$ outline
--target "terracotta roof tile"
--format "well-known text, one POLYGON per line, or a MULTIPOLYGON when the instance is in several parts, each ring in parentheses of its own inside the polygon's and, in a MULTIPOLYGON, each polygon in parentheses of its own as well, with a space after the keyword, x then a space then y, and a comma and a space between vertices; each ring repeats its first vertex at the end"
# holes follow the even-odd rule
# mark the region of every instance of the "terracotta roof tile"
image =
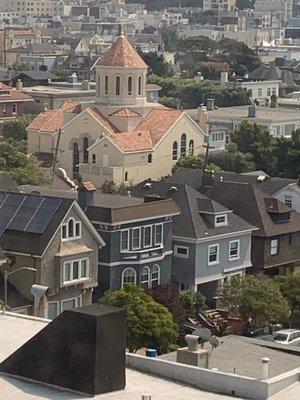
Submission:
POLYGON ((63 127, 63 122, 64 112, 80 113, 80 105, 76 103, 65 103, 61 108, 57 110, 45 111, 39 114, 29 125, 27 129, 37 130, 39 131, 53 133, 57 131, 63 127))
POLYGON ((138 151, 153 150, 153 145, 151 135, 149 131, 135 131, 133 132, 125 132, 109 135, 108 138, 113 141, 120 150, 124 152, 131 152, 138 151))
POLYGON ((10 89, 10 87, 5 85, 7 87, 0 88, 0 89, 9 91, 9 95, 8 93, 3 94, 2 95, 0 91, 0 103, 4 102, 17 101, 33 101, 32 97, 21 92, 21 91, 14 89, 10 89))
POLYGON ((84 110, 89 112, 102 124, 112 133, 119 132, 119 130, 103 115, 100 111, 93 107, 88 107, 84 110))
POLYGON ((104 55, 96 64, 96 66, 115 67, 132 67, 147 68, 147 65, 139 55, 132 45, 125 36, 121 35, 117 39, 104 55))
POLYGON ((141 115, 128 107, 124 107, 110 114, 109 115, 109 116, 120 117, 128 118, 133 117, 141 117, 141 115))
POLYGON ((90 182, 83 182, 79 189, 81 191, 96 191, 96 189, 92 182, 88 181, 90 182))
POLYGON ((184 112, 183 110, 177 110, 165 108, 153 108, 148 114, 141 122, 136 128, 135 131, 150 131, 152 139, 154 145, 160 141, 160 140, 166 133, 176 121, 184 112))

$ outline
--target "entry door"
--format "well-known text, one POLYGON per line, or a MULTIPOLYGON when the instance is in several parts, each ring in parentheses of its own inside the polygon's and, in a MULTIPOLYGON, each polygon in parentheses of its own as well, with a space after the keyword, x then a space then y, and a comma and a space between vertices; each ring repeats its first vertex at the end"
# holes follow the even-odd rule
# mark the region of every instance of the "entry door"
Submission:
POLYGON ((102 157, 102 166, 104 167, 108 167, 108 156, 107 154, 103 154, 102 157))

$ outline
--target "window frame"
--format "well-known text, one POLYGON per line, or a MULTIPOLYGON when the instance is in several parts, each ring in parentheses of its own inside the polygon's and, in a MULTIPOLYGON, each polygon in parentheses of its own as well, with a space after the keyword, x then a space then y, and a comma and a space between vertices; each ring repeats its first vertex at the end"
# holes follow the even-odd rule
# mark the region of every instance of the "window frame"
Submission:
POLYGON ((143 227, 143 247, 146 248, 151 248, 153 244, 153 226, 151 225, 147 225, 143 227), (146 229, 147 229, 150 228, 150 244, 146 244, 145 241, 145 236, 146 238, 145 233, 146 229))
POLYGON ((284 204, 289 207, 292 208, 293 202, 293 196, 291 195, 284 195, 284 204), (288 198, 290 199, 287 199, 288 198))
POLYGON ((121 79, 120 75, 116 75, 115 80, 115 95, 117 96, 121 96, 121 79))
POLYGON ((124 252, 129 251, 130 245, 130 229, 123 229, 121 230, 120 239, 120 249, 121 253, 124 252), (122 239, 123 232, 127 232, 127 246, 126 250, 124 247, 124 249, 122 248, 123 242, 123 237, 122 239))
POLYGON ((141 227, 133 227, 132 230, 132 250, 137 250, 141 248, 141 227), (139 243, 138 247, 134 246, 134 233, 135 231, 139 231, 139 243))
POLYGON ((220 247, 219 243, 214 243, 216 244, 212 244, 208 246, 208 264, 209 266, 214 265, 216 265, 220 263, 220 247), (217 259, 214 261, 210 261, 210 249, 214 247, 217 247, 217 259))
POLYGON ((163 245, 164 235, 164 224, 162 223, 158 223, 156 224, 155 225, 155 229, 154 242, 155 246, 163 245), (161 226, 161 242, 157 242, 157 226, 161 226))
POLYGON ((73 298, 63 299, 61 300, 60 309, 60 313, 61 313, 66 310, 63 310, 63 303, 65 303, 72 300, 75 300, 75 307, 73 308, 77 308, 79 305, 78 298, 76 297, 71 297, 73 298))
POLYGON ((52 318, 49 318, 49 304, 56 304, 57 308, 57 312, 58 311, 56 315, 53 319, 57 317, 60 313, 60 301, 58 300, 54 301, 48 301, 47 304, 47 318, 50 319, 52 318))
POLYGON ((238 239, 234 239, 236 240, 231 240, 229 243, 229 261, 234 261, 240 259, 240 240, 238 239), (237 255, 235 256, 231 256, 231 246, 233 243, 237 243, 238 244, 237 249, 237 255))
POLYGON ((82 221, 76 221, 74 217, 70 217, 67 221, 62 224, 61 225, 61 240, 63 241, 67 241, 81 239, 82 237, 82 221), (74 235, 72 236, 70 236, 69 229, 69 221, 72 220, 73 220, 73 225, 74 235), (79 235, 76 235, 77 226, 79 226, 79 235), (66 231, 66 237, 63 236, 63 232, 64 228, 66 231))
POLYGON ((279 253, 279 238, 273 238, 272 240, 271 238, 270 245, 270 255, 273 256, 278 255, 279 253), (273 247, 272 242, 275 242, 276 240, 276 246, 274 246, 273 247), (274 254, 273 249, 276 249, 276 251, 274 254))
POLYGON ((124 283, 124 278, 125 272, 129 270, 134 272, 134 283, 132 284, 128 284, 131 285, 136 286, 137 282, 137 274, 134 268, 130 267, 126 267, 122 272, 121 277, 121 288, 125 288, 123 287, 129 283, 124 283))
POLYGON ((179 258, 183 258, 188 259, 189 257, 189 248, 188 246, 180 245, 174 245, 174 255, 179 258), (180 248, 185 249, 187 250, 186 254, 184 254, 178 253, 178 249, 180 248))
POLYGON ((148 289, 150 287, 151 279, 151 275, 150 268, 148 266, 144 266, 141 271, 141 285, 147 284, 148 289), (143 280, 143 271, 146 270, 147 270, 148 279, 147 280, 143 280))
POLYGON ((182 133, 180 140, 180 158, 185 157, 186 157, 187 153, 187 137, 186 133, 182 133))
POLYGON ((161 284, 160 283, 160 266, 158 264, 154 264, 152 268, 152 272, 151 270, 150 275, 151 273, 150 277, 151 287, 153 286, 153 282, 156 282, 157 280, 157 285, 161 284), (157 272, 158 276, 157 278, 153 278, 153 273, 155 272, 154 269, 156 266, 157 268, 157 272))
POLYGON ((83 282, 89 280, 90 278, 89 258, 88 257, 84 257, 82 258, 71 260, 67 260, 63 262, 62 267, 62 272, 61 276, 62 286, 68 286, 83 282), (67 264, 70 264, 70 280, 65 280, 65 269, 67 264), (73 278, 74 263, 75 263, 78 262, 78 278, 74 279, 73 278), (86 261, 86 276, 82 277, 82 261, 86 261))
POLYGON ((215 215, 215 227, 218 227, 227 226, 228 222, 228 218, 227 214, 217 214, 219 215, 215 215), (224 216, 224 221, 222 222, 217 222, 218 217, 219 218, 223 218, 224 216))
POLYGON ((178 159, 178 142, 176 141, 173 142, 172 151, 172 161, 177 161, 178 159))

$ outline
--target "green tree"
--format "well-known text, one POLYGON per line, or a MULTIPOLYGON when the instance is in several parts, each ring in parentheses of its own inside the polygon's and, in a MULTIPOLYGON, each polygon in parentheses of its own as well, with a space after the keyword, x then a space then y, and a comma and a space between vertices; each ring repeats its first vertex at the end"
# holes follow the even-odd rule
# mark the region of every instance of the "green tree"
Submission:
POLYGON ((275 156, 277 160, 277 174, 281 176, 292 178, 297 178, 300 174, 300 130, 298 129, 292 133, 291 138, 286 138, 282 137, 276 140, 275 156))
MULTIPOLYGON (((173 168, 173 172, 179 167, 195 169, 203 169, 204 167, 205 161, 203 157, 204 156, 189 155, 185 157, 181 157, 177 162, 173 168)), ((220 169, 217 165, 209 163, 206 167, 207 170, 220 171, 220 169)))
POLYGON ((161 34, 162 40, 164 44, 165 50, 171 52, 175 52, 176 50, 177 43, 178 39, 177 31, 175 27, 162 27, 159 32, 161 34))
POLYGON ((169 64, 164 60, 163 56, 153 52, 145 53, 141 52, 143 51, 138 51, 140 55, 144 61, 148 66, 148 72, 149 74, 153 74, 158 76, 167 77, 174 75, 174 72, 169 64))
MULTIPOLYGON (((274 277, 274 282, 278 284, 280 290, 284 298, 288 301, 291 311, 291 316, 290 318, 293 323, 295 315, 300 314, 300 273, 292 275, 282 275, 274 277)), ((300 328, 300 324, 294 327, 300 328)))
POLYGON ((256 169, 255 163, 253 161, 253 156, 249 153, 243 153, 237 150, 237 146, 233 143, 228 146, 228 150, 221 152, 209 153, 209 161, 214 164, 218 165, 219 169, 232 172, 241 173, 252 171, 256 169))
POLYGON ((232 278, 230 282, 227 282, 222 285, 219 292, 220 299, 232 315, 241 319, 244 327, 244 331, 245 333, 249 325, 266 323, 271 320, 280 321, 289 315, 290 311, 288 302, 283 296, 278 286, 271 278, 249 275, 244 277, 238 277, 232 278))
POLYGON ((19 117, 17 119, 10 121, 4 123, 3 126, 2 134, 5 139, 14 139, 18 141, 27 139, 27 134, 26 129, 29 124, 33 120, 34 116, 30 115, 27 116, 19 117))
POLYGON ((189 292, 185 292, 180 295, 180 298, 182 302, 185 309, 193 314, 194 314, 195 311, 204 311, 207 309, 205 296, 200 292, 199 291, 193 294, 189 292))
POLYGON ((161 304, 158 303, 140 287, 126 285, 123 289, 112 292, 106 292, 100 301, 100 303, 125 308, 127 311, 127 346, 130 352, 135 352, 139 349, 145 347, 151 347, 156 348, 159 354, 167 352, 175 345, 178 337, 178 326, 173 321, 171 313, 161 304))

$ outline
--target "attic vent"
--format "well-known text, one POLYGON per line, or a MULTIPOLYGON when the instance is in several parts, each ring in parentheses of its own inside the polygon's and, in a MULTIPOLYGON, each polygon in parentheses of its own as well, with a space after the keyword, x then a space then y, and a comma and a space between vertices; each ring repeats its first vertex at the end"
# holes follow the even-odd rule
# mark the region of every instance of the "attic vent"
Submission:
POLYGON ((149 189, 152 187, 152 184, 149 182, 144 184, 144 188, 149 189))
POLYGON ((169 191, 177 192, 178 190, 179 189, 175 186, 171 186, 169 189, 169 191))
POLYGON ((257 181, 260 182, 264 182, 266 178, 266 176, 264 175, 260 175, 257 177, 257 181))

